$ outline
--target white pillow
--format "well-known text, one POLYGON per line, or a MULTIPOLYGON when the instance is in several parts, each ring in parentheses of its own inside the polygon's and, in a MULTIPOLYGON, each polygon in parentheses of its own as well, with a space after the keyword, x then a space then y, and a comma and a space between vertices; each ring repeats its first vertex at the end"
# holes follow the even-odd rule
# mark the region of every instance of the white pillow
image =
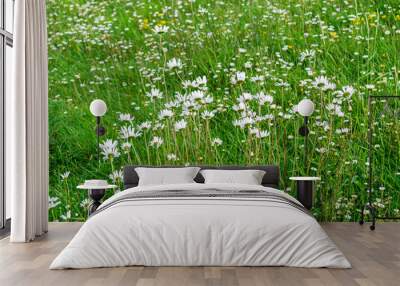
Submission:
POLYGON ((201 168, 197 167, 172 168, 156 168, 138 167, 134 169, 138 175, 139 179, 138 186, 154 185, 175 184, 194 183, 194 179, 201 168))
POLYGON ((261 185, 264 176, 266 172, 261 170, 251 170, 253 169, 245 170, 231 170, 209 169, 205 169, 200 171, 201 175, 205 178, 205 184, 216 183, 227 183, 242 184, 257 185, 261 185))

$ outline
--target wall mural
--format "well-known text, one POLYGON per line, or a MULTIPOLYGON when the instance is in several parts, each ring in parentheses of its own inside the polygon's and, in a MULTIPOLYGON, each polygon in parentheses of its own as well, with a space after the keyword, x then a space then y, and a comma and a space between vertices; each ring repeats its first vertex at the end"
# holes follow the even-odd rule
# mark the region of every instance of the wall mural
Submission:
MULTIPOLYGON (((294 175, 316 175, 322 178, 316 189, 314 215, 321 221, 353 221, 358 219, 360 208, 367 198, 367 148, 368 96, 383 94, 399 95, 400 8, 397 1, 307 1, 307 5, 294 1, 212 1, 208 0, 176 1, 125 0, 113 1, 48 0, 50 156, 51 169, 49 214, 51 220, 76 221, 86 220, 87 194, 75 187, 87 179, 107 179, 122 187, 122 167, 127 164, 175 165, 198 164, 278 164, 281 168, 281 189, 294 195, 295 185, 288 178, 294 175), (302 98, 310 98, 317 107, 309 122, 309 166, 303 166, 303 138, 297 133, 303 119, 296 112, 296 105, 302 98), (101 120, 108 132, 101 139, 101 162, 97 162, 95 119, 89 111, 89 103, 96 98, 104 99, 109 109, 101 120)), ((399 119, 389 113, 382 122, 382 116, 376 116, 376 121, 385 131, 374 135, 377 162, 374 203, 382 215, 399 216, 400 167, 399 162, 399 119), (390 157, 380 150, 390 148, 390 157)))

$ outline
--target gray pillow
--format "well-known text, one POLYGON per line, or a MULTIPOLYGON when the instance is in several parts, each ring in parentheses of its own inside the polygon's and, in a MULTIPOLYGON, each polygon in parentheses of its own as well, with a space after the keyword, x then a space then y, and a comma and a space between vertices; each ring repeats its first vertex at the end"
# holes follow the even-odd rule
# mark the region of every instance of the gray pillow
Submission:
POLYGON ((209 169, 205 169, 199 172, 203 176, 205 180, 205 184, 216 183, 227 183, 240 184, 257 185, 261 185, 264 176, 266 172, 261 170, 223 170, 209 169))
POLYGON ((138 175, 139 179, 138 186, 155 185, 174 184, 195 183, 194 179, 201 168, 197 167, 193 167, 173 168, 156 168, 142 167, 138 167, 134 169, 138 175))

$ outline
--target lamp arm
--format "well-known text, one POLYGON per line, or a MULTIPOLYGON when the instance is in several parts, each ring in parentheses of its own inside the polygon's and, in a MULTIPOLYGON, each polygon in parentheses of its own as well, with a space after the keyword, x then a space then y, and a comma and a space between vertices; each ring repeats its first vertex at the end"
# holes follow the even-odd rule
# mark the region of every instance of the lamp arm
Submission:
POLYGON ((106 129, 102 126, 101 125, 101 118, 100 116, 96 116, 96 127, 97 145, 97 157, 99 165, 100 163, 100 136, 101 136, 105 135, 106 131, 106 129))
POLYGON ((308 127, 308 118, 306 115, 304 118, 304 122, 305 132, 306 130, 304 137, 304 162, 305 170, 308 174, 307 168, 308 170, 308 132, 309 134, 308 127))
POLYGON ((100 131, 99 133, 101 118, 102 117, 98 116, 96 118, 96 127, 97 143, 97 156, 99 166, 100 164, 100 148, 99 144, 100 146, 99 140, 100 142, 100 131))

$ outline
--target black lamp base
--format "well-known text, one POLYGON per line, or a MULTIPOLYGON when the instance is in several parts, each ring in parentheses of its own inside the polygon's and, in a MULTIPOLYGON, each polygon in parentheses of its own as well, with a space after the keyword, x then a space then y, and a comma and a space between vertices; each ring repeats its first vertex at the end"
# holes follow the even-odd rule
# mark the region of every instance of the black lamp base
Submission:
POLYGON ((105 135, 106 131, 106 129, 102 126, 100 125, 101 119, 101 117, 96 117, 96 127, 95 131, 97 136, 101 136, 105 135))
POLYGON ((106 131, 106 129, 102 126, 97 126, 95 131, 97 136, 101 136, 105 135, 106 131))
POLYGON ((106 191, 105 189, 90 189, 89 191, 89 195, 92 200, 91 204, 90 204, 88 212, 89 212, 89 216, 94 212, 98 209, 97 208, 101 205, 101 200, 104 196, 106 191))
POLYGON ((305 125, 304 125, 300 127, 299 130, 299 134, 302 136, 307 136, 309 134, 309 130, 307 126, 305 125))
POLYGON ((305 209, 306 207, 309 211, 312 207, 313 203, 313 181, 305 180, 301 180, 297 181, 297 199, 304 205, 305 209))

